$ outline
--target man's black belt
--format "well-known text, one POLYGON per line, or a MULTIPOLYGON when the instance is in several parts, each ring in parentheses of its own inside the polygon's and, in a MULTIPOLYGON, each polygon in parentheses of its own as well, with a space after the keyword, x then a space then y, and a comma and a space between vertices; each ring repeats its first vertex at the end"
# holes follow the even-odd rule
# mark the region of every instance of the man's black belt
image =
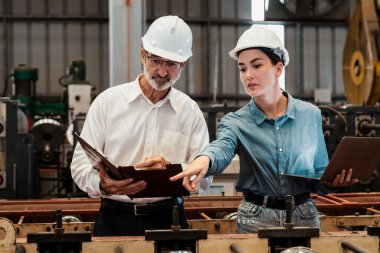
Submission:
POLYGON ((128 213, 132 215, 148 215, 162 212, 163 211, 171 211, 174 205, 182 204, 182 199, 178 198, 172 198, 152 203, 132 203, 122 202, 106 198, 101 198, 101 207, 103 208, 116 210, 122 212, 128 213))
MULTIPOLYGON (((263 196, 254 194, 249 192, 245 192, 244 194, 244 198, 245 200, 254 204, 268 208, 285 210, 286 208, 286 201, 285 197, 279 197, 263 196)), ((306 203, 310 198, 310 193, 306 193, 298 195, 292 197, 294 205, 297 206, 306 203)))

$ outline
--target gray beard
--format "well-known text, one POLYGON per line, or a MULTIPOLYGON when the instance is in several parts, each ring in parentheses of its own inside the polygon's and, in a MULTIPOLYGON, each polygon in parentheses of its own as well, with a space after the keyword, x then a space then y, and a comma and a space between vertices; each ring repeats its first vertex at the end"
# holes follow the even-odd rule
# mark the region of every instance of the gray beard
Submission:
POLYGON ((144 68, 144 75, 148 82, 152 87, 153 89, 161 91, 161 90, 165 90, 174 85, 178 80, 180 76, 180 72, 172 79, 166 82, 162 83, 160 83, 153 79, 151 75, 147 72, 145 64, 144 64, 143 70, 144 68))

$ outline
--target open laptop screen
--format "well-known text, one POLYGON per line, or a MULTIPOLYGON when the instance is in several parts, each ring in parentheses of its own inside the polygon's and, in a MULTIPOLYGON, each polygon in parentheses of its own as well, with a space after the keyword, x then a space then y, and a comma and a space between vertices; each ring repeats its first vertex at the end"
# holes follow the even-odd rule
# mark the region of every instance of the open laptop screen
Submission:
POLYGON ((352 168, 353 172, 352 178, 356 178, 360 180, 366 180, 372 175, 374 171, 380 163, 380 137, 357 137, 345 136, 338 146, 331 159, 323 174, 313 174, 302 172, 300 173, 284 174, 289 176, 320 180, 332 181, 337 174, 342 171, 340 170, 352 168))

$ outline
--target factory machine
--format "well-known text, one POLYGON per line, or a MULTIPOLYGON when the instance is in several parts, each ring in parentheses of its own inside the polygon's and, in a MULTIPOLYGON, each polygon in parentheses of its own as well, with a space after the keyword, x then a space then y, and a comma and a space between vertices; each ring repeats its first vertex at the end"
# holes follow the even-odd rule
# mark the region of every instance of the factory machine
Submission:
MULTIPOLYGON (((201 253, 205 252, 232 253, 255 252, 275 253, 284 252, 343 252, 379 252, 380 218, 380 197, 378 193, 380 186, 379 171, 376 171, 371 179, 366 182, 361 182, 343 192, 323 196, 312 195, 320 214, 322 229, 321 233, 310 227, 295 227, 288 214, 285 223, 282 227, 262 229, 256 234, 234 234, 236 223, 234 214, 243 196, 225 196, 225 191, 219 192, 218 196, 198 197, 193 196, 184 200, 185 208, 190 224, 190 229, 181 229, 178 225, 176 210, 173 210, 173 225, 171 229, 146 231, 145 236, 129 237, 91 237, 92 226, 99 207, 99 199, 72 199, 16 201, 0 201, 0 232, 0 252, 172 252, 201 253)), ((343 76, 347 98, 350 104, 335 106, 319 105, 322 113, 323 129, 329 154, 331 155, 343 136, 380 136, 380 108, 378 104, 380 97, 380 43, 378 15, 379 11, 379 1, 361 0, 357 4, 349 29, 344 51, 343 68, 343 76)), ((30 155, 33 139, 41 138, 33 149, 33 154, 49 150, 46 145, 59 146, 63 139, 58 139, 51 144, 49 134, 42 134, 49 131, 64 132, 57 125, 64 123, 57 119, 33 122, 36 134, 13 127, 19 124, 12 123, 20 112, 30 112, 30 101, 25 99, 22 107, 17 100, 8 100, 0 108, 0 138, 1 142, 0 171, 0 197, 18 196, 14 183, 22 184, 16 176, 21 162, 10 154, 15 150, 30 155), (20 144, 9 142, 7 136, 13 135, 12 140, 20 140, 20 144), (1 188, 2 183, 6 182, 6 188, 1 188)), ((70 88, 69 82, 64 82, 65 77, 60 80, 67 92, 68 104, 65 126, 79 118, 75 126, 70 128, 80 130, 80 118, 88 110, 90 88, 89 84, 78 82, 70 88), (79 101, 85 101, 81 106, 79 101)), ((215 138, 219 120, 225 114, 239 108, 226 105, 203 108, 208 122, 211 140, 215 138)), ((28 122, 28 113, 22 120, 28 122)), ((291 204, 288 200, 287 214, 291 204)), ((28 177, 22 180, 36 180, 28 177)), ((235 170, 230 176, 237 175, 235 170)), ((51 159, 47 154, 44 159, 51 159)), ((28 80, 36 80, 35 76, 28 80)), ((71 133, 72 129, 65 132, 71 133)))
POLYGON ((1 145, 0 172, 0 198, 15 199, 24 199, 46 197, 57 197, 75 193, 69 169, 73 148, 73 131, 80 132, 81 126, 91 102, 91 94, 93 87, 85 78, 85 64, 83 60, 75 60, 70 65, 67 75, 60 77, 59 82, 63 87, 63 95, 59 100, 46 97, 36 97, 36 88, 38 77, 38 70, 25 64, 20 64, 13 69, 12 78, 12 93, 9 97, 5 97, 7 86, 0 101, 0 141, 1 145))
POLYGON ((35 175, 32 160, 33 162, 33 136, 28 131, 28 120, 24 112, 26 107, 15 100, 5 98, 0 100, 0 183, 0 198, 8 198, 12 199, 23 198, 33 198, 34 196, 35 175))
POLYGON ((349 102, 356 105, 374 105, 378 104, 380 97, 380 26, 378 17, 380 5, 378 1, 364 0, 360 0, 356 6, 349 27, 343 54, 343 77, 346 95, 349 102))
MULTIPOLYGON (((342 71, 343 69, 343 78, 346 96, 349 104, 332 107, 330 106, 321 106, 323 122, 323 128, 329 153, 331 156, 337 145, 343 136, 364 136, 369 137, 380 136, 380 108, 379 104, 380 98, 380 25, 379 21, 380 5, 379 1, 366 0, 362 0, 357 2, 349 27, 343 54, 342 71)), ((368 180, 348 188, 346 190, 354 192, 361 191, 371 191, 375 192, 380 190, 380 171, 376 170, 372 177, 368 180)))
MULTIPOLYGON (((182 229, 178 226, 177 213, 173 210, 173 225, 171 229, 165 230, 147 230, 145 236, 121 237, 91 237, 91 231, 93 227, 93 221, 97 213, 100 203, 99 199, 74 199, 36 200, 10 202, 0 201, 0 240, 0 252, 123 252, 127 253, 144 252, 208 253, 213 252, 224 253, 253 252, 262 253, 293 252, 317 252, 321 253, 342 252, 379 252, 380 212, 375 209, 380 206, 380 197, 378 193, 367 193, 351 194, 334 194, 324 197, 315 195, 311 195, 321 213, 322 232, 314 228, 293 226, 291 218, 287 216, 285 226, 262 229, 256 234, 234 234, 236 226, 236 221, 232 219, 215 219, 217 213, 230 213, 236 210, 241 200, 240 196, 228 197, 215 197, 185 198, 184 203, 186 212, 189 219, 190 229, 182 229)), ((291 198, 289 198, 287 209, 291 209, 291 198)))

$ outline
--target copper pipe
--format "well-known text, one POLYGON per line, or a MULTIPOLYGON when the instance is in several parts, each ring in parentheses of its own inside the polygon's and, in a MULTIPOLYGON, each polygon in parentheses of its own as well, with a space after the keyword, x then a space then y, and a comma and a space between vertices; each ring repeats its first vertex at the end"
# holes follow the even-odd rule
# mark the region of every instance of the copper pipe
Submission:
POLYGON ((210 217, 203 212, 198 213, 204 218, 208 220, 211 220, 211 217, 210 217))

